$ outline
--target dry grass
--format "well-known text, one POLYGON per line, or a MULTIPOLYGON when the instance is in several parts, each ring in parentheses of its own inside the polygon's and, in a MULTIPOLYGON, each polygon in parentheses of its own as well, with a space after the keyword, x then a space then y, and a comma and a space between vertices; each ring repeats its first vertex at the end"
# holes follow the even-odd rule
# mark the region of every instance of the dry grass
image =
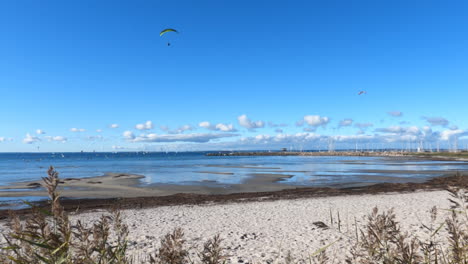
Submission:
MULTIPOLYGON (((59 195, 56 189, 59 181, 58 174, 51 166, 48 171, 48 177, 43 178, 50 200, 50 212, 32 206, 30 217, 22 221, 12 211, 10 219, 10 232, 4 235, 7 245, 0 253, 0 263, 16 263, 27 264, 46 263, 111 264, 151 263, 166 264, 196 263, 190 259, 189 249, 194 248, 186 244, 182 229, 178 228, 162 237, 159 249, 138 258, 146 261, 136 261, 129 257, 127 250, 129 232, 119 211, 115 210, 110 214, 103 215, 94 223, 85 224, 78 220, 72 223, 60 203, 59 195)), ((437 264, 468 264, 468 193, 455 187, 448 190, 451 195, 450 216, 442 223, 436 223, 437 213, 436 207, 431 210, 431 222, 422 226, 431 234, 425 239, 413 236, 402 230, 392 210, 381 212, 375 207, 371 213, 364 228, 355 230, 356 236, 346 262, 351 263, 369 264, 373 263, 392 264, 432 263, 437 264), (443 229, 447 231, 445 236, 440 236, 443 229)), ((203 248, 198 254, 198 263, 215 264, 226 263, 227 256, 223 254, 222 239, 217 235, 204 243, 203 248)), ((326 251, 329 245, 316 251, 306 260, 297 260, 289 253, 282 263, 333 263, 326 251)), ((330 219, 332 227, 335 222, 341 232, 341 220, 338 212, 337 221, 333 221, 333 215, 330 209, 330 219)))
MULTIPOLYGON (((50 211, 45 210, 32 206, 30 216, 22 222, 18 216, 11 212, 10 223, 10 232, 4 235, 7 246, 0 251, 0 263, 9 264, 37 264, 41 263, 66 264, 129 264, 137 262, 128 256, 127 248, 128 244, 128 228, 123 222, 120 212, 115 210, 109 215, 102 215, 100 219, 88 226, 79 220, 72 224, 60 201, 59 194, 56 190, 59 182, 58 173, 51 166, 48 171, 48 177, 42 178, 49 195, 51 207, 50 211)), ((142 263, 179 264, 192 262, 188 257, 188 251, 185 247, 182 229, 176 229, 171 233, 167 234, 161 241, 161 246, 156 254, 150 254, 139 258, 149 260, 142 263)), ((214 264, 221 263, 224 258, 222 253, 221 240, 218 235, 206 242, 203 250, 200 254, 201 263, 214 264)))
POLYGON ((468 195, 465 190, 461 190, 456 188, 449 188, 452 197, 451 202, 451 215, 440 225, 434 224, 437 217, 437 212, 436 208, 432 208, 431 213, 431 224, 422 226, 430 232, 430 236, 424 240, 418 237, 410 236, 407 232, 403 232, 398 224, 395 220, 395 215, 392 210, 387 212, 379 213, 376 207, 369 216, 367 224, 363 230, 360 230, 360 236, 356 243, 351 250, 351 256, 347 259, 347 263, 360 263, 364 264, 377 263, 389 264, 394 263, 408 264, 415 263, 458 264, 468 264, 468 195), (441 237, 437 235, 444 225, 446 229, 449 237, 441 237), (446 241, 444 245, 441 241, 446 241))
POLYGON ((19 217, 11 212, 11 232, 4 236, 8 245, 0 256, 1 263, 19 263, 23 264, 30 263, 111 263, 130 263, 126 256, 128 228, 123 224, 119 211, 115 211, 112 216, 104 215, 95 223, 89 227, 78 221, 73 225, 60 203, 59 195, 56 189, 59 181, 58 174, 51 166, 48 171, 48 177, 42 178, 49 195, 51 206, 51 211, 42 210, 33 206, 31 216, 24 221, 20 221, 19 217), (110 239, 112 232, 114 239, 110 239))

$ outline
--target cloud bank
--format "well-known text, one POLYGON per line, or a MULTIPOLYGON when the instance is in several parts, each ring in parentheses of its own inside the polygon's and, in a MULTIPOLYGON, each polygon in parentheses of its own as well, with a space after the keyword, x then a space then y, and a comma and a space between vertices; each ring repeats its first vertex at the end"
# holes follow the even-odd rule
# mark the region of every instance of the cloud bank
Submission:
POLYGON ((184 142, 201 143, 205 143, 217 139, 233 137, 239 136, 238 134, 226 133, 204 133, 182 134, 161 134, 161 135, 153 133, 149 134, 143 134, 138 136, 134 136, 133 133, 124 134, 124 138, 132 142, 184 142))
POLYGON ((258 128, 263 128, 265 124, 264 122, 260 120, 258 121, 251 121, 245 114, 243 115, 242 115, 237 118, 238 120, 239 125, 248 129, 249 130, 254 130, 258 128))
POLYGON ((148 130, 153 129, 153 125, 152 121, 146 121, 145 123, 141 124, 137 124, 135 127, 136 129, 141 130, 148 130))

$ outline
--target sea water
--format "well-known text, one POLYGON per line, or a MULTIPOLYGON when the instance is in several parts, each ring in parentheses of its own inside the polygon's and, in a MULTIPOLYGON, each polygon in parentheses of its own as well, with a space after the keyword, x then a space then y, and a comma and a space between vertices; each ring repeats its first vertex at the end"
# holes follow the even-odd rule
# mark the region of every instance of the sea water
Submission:
MULTIPOLYGON (((191 185, 200 185, 216 183, 221 185, 237 184, 242 183, 258 174, 268 174, 285 175, 277 184, 284 184, 302 186, 352 186, 383 182, 420 182, 432 177, 440 176, 461 171, 468 171, 468 162, 460 161, 435 161, 415 159, 404 157, 369 157, 347 156, 206 156, 206 152, 185 152, 173 153, 148 152, 84 153, 0 153, 0 185, 8 185, 16 182, 33 181, 39 181, 45 176, 49 166, 54 166, 59 173, 61 178, 81 178, 101 176, 107 173, 125 173, 136 174, 146 176, 140 181, 140 186, 172 184, 191 185)), ((1 198, 4 191, 0 191, 1 198)))

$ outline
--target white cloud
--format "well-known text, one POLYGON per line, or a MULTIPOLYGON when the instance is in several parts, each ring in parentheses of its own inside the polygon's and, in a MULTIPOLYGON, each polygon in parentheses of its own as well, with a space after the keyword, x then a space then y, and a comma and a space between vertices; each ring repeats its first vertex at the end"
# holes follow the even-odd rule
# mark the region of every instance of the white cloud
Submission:
POLYGON ((252 130, 258 128, 263 128, 264 126, 264 122, 262 121, 251 121, 245 114, 238 117, 239 126, 240 125, 250 130, 252 130))
POLYGON ((216 125, 212 125, 210 122, 206 121, 199 123, 199 127, 201 127, 205 128, 209 130, 216 131, 231 132, 235 132, 237 131, 232 124, 226 124, 220 123, 216 125))
POLYGON ((190 125, 187 124, 187 125, 180 126, 179 128, 175 129, 171 129, 167 126, 160 126, 160 129, 169 134, 179 134, 184 132, 187 131, 195 130, 195 128, 190 125))
POLYGON ((333 136, 329 137, 337 141, 344 142, 366 141, 370 141, 376 138, 377 137, 373 135, 369 135, 359 134, 357 135, 341 135, 333 136))
POLYGON ((342 127, 351 126, 353 122, 353 119, 347 118, 345 119, 340 121, 339 126, 340 127, 342 127))
POLYGON ((46 132, 40 129, 37 129, 36 132, 36 134, 41 135, 42 134, 46 134, 46 132))
POLYGON ((120 126, 117 124, 112 124, 111 123, 110 128, 117 128, 120 126))
MULTIPOLYGON (((393 126, 389 126, 391 127, 383 128, 378 128, 374 130, 377 132, 389 133, 400 134, 408 132, 409 129, 407 127, 393 126)), ((413 131, 417 130, 417 127, 413 127, 413 131)))
POLYGON ((129 131, 125 131, 123 134, 123 137, 126 139, 131 140, 135 139, 135 134, 134 136, 133 132, 129 131))
POLYGON ((6 141, 6 138, 4 137, 0 137, 0 142, 2 142, 6 141))
POLYGON ((330 119, 327 117, 322 117, 318 115, 305 115, 303 119, 309 126, 316 127, 320 126, 324 127, 329 123, 330 119))
POLYGON ((85 129, 81 128, 71 128, 70 131, 73 132, 82 132, 87 131, 85 129))
POLYGON ((97 129, 96 132, 101 133, 102 131, 102 129, 97 129))
POLYGON ((440 139, 443 140, 449 140, 453 138, 457 138, 461 137, 466 136, 468 135, 468 131, 464 130, 456 129, 458 130, 445 130, 440 133, 440 139))
POLYGON ((148 130, 153 129, 153 125, 152 121, 147 121, 143 124, 137 124, 135 127, 136 129, 141 130, 148 130))
POLYGON ((65 142, 67 141, 67 138, 62 136, 55 136, 51 139, 54 141, 65 142))
POLYGON ((65 143, 67 140, 67 138, 62 136, 45 136, 44 138, 48 140, 49 142, 51 141, 55 141, 65 143))
POLYGON ((132 141, 135 142, 184 142, 205 143, 215 139, 231 137, 240 136, 237 134, 215 133, 207 133, 185 134, 168 134, 160 135, 154 133, 150 134, 144 134, 134 138, 132 141))
POLYGON ((216 130, 222 131, 225 132, 235 132, 238 130, 234 128, 232 124, 226 124, 220 123, 216 125, 216 130))
POLYGON ((211 125, 211 123, 207 121, 204 121, 199 123, 199 127, 205 128, 210 130, 214 130, 215 128, 215 126, 211 125))
MULTIPOLYGON (((411 126, 393 126, 382 128, 376 128, 373 134, 367 134, 364 130, 360 130, 358 134, 350 135, 320 135, 315 133, 307 132, 292 134, 285 134, 280 131, 276 133, 266 134, 261 134, 249 137, 241 137, 231 140, 210 141, 193 139, 194 141, 173 138, 181 135, 143 135, 136 141, 151 142, 174 142, 178 141, 185 142, 204 142, 200 145, 183 143, 173 143, 179 148, 189 148, 193 150, 253 150, 257 149, 274 150, 279 150, 285 147, 295 150, 305 150, 309 149, 326 150, 331 147, 335 149, 355 149, 353 148, 366 149, 393 148, 398 149, 415 149, 420 147, 423 149, 434 149, 440 143, 442 147, 452 144, 456 144, 458 137, 462 140, 468 137, 468 130, 454 130, 448 129, 442 132, 435 131, 428 125, 423 127, 411 126)), ((372 126, 368 122, 364 127, 372 126)), ((353 122, 352 126, 356 126, 353 122)), ((307 127, 312 129, 315 127, 307 127)))
POLYGON ((278 134, 274 136, 261 134, 254 137, 250 137, 242 138, 241 141, 245 144, 271 144, 275 146, 278 146, 282 144, 286 145, 287 144, 301 144, 315 142, 320 140, 324 138, 324 137, 314 133, 297 133, 295 134, 278 134))
POLYGON ((260 135, 262 134, 258 135, 254 137, 256 139, 254 140, 263 141, 267 141, 271 138, 273 138, 269 135, 260 135))
POLYGON ((446 119, 441 117, 421 117, 425 120, 431 125, 434 126, 441 126, 446 127, 449 123, 450 122, 446 119))
POLYGON ((432 130, 428 127, 424 127, 421 129, 415 126, 406 127, 396 126, 389 126, 391 127, 383 128, 379 128, 375 129, 375 132, 379 132, 389 134, 394 134, 390 137, 396 138, 394 137, 396 136, 400 137, 398 138, 415 140, 418 139, 422 139, 426 137, 432 136, 432 130))
POLYGON ((403 116, 403 113, 399 111, 389 111, 391 112, 386 112, 391 116, 395 117, 399 117, 403 116))
POLYGON ((432 131, 431 127, 425 126, 421 128, 414 126, 405 127, 397 126, 392 126, 385 128, 378 128, 374 131, 378 133, 383 133, 383 135, 379 135, 377 139, 383 142, 406 142, 410 141, 429 142, 435 142, 440 138, 440 133, 436 131, 436 132, 432 131))
POLYGON ((195 129, 190 125, 184 125, 180 127, 179 128, 177 131, 179 133, 181 133, 187 131, 195 129))
POLYGON ((278 128, 274 130, 276 131, 274 132, 279 133, 283 133, 283 129, 278 128))
POLYGON ((27 144, 31 144, 36 142, 41 141, 38 137, 34 136, 31 136, 28 132, 23 140, 23 143, 27 144))

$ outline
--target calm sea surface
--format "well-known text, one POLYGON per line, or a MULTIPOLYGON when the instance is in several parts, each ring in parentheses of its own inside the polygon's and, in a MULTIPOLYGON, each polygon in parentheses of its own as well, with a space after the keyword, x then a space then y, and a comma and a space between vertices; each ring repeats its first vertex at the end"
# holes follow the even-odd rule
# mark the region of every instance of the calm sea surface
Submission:
MULTIPOLYGON (((304 186, 334 186, 344 184, 362 184, 382 182, 399 182, 418 181, 456 171, 468 171, 468 162, 408 160, 403 158, 316 156, 303 157, 295 156, 245 156, 229 157, 205 156, 206 152, 172 153, 145 153, 141 152, 123 153, 0 153, 0 185, 7 185, 14 182, 29 181, 35 181, 46 175, 47 167, 52 165, 59 171, 61 178, 76 177, 86 177, 101 176, 108 172, 140 174, 145 176, 140 185, 161 184, 203 184, 214 181, 226 185, 239 183, 257 173, 265 173, 293 175, 289 178, 285 179, 280 183, 304 186), (218 173, 233 173, 228 175, 218 173)), ((0 191, 0 202, 2 195, 0 191)))

